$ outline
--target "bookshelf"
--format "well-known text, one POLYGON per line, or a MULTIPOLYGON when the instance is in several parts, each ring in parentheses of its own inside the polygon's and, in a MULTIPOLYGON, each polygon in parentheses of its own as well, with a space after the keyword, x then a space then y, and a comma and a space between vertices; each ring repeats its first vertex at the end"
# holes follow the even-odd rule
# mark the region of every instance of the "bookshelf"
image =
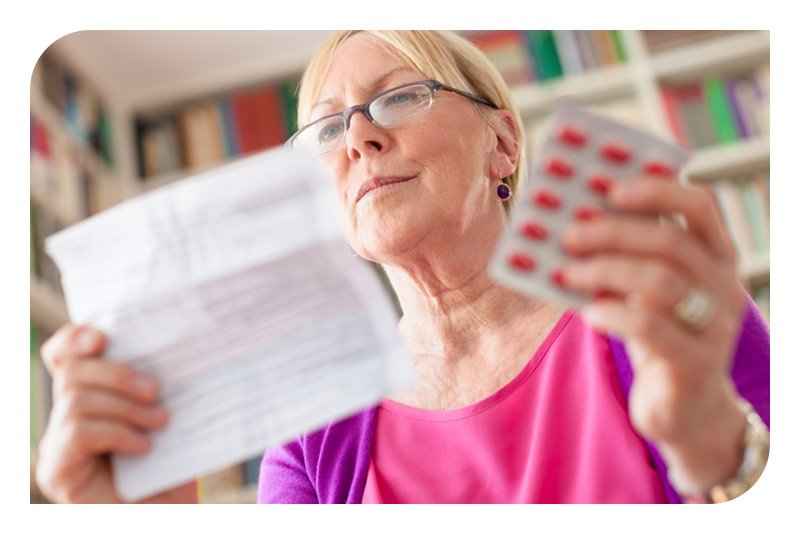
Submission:
MULTIPOLYGON (((43 237, 134 196, 281 142, 293 131, 292 92, 316 45, 286 46, 284 53, 236 63, 237 54, 232 52, 225 65, 185 79, 152 79, 146 89, 132 95, 113 90, 100 91, 97 71, 88 68, 87 48, 63 43, 82 36, 80 31, 57 41, 36 64, 31 83, 31 324, 32 452, 45 423, 49 407, 48 378, 38 358, 38 346, 68 318, 57 273, 41 250, 43 237), (259 93, 272 93, 272 111, 266 111, 268 96, 244 106, 269 119, 248 134, 225 120, 236 115, 236 104, 259 93), (187 158, 186 138, 195 136, 194 158, 187 158), (262 138, 242 149, 243 134, 262 138)), ((535 139, 551 106, 566 98, 692 148, 692 156, 683 180, 706 187, 717 195, 740 260, 739 277, 769 318, 769 32, 763 31, 465 31, 461 33, 483 48, 508 80, 529 136, 535 139), (694 146, 686 131, 676 131, 676 109, 666 105, 666 95, 672 88, 709 87, 712 75, 732 86, 741 81, 741 100, 747 102, 748 135, 732 136, 730 123, 727 139, 694 146), (747 92, 751 80, 766 94, 747 92)), ((251 462, 201 478, 201 502, 255 502, 256 458, 251 462)), ((183 39, 196 44, 199 38, 190 32, 151 32, 150 40, 183 39)), ((109 50, 120 49, 124 32, 102 32, 112 41, 119 34, 119 43, 109 42, 109 50)), ((147 62, 158 66, 157 47, 151 47, 147 62)), ((320 42, 326 32, 315 32, 320 42)), ((234 32, 219 32, 222 39, 234 32)))

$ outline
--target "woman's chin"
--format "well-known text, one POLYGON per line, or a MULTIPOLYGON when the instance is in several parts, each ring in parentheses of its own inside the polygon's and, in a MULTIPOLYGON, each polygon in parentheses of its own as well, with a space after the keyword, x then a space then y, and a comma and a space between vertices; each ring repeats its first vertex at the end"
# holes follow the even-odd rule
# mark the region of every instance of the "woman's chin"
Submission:
POLYGON ((419 217, 406 219, 399 217, 382 223, 378 220, 374 220, 369 223, 359 226, 355 242, 356 246, 351 245, 361 256, 372 261, 383 262, 390 262, 392 258, 416 249, 428 233, 421 228, 419 217))

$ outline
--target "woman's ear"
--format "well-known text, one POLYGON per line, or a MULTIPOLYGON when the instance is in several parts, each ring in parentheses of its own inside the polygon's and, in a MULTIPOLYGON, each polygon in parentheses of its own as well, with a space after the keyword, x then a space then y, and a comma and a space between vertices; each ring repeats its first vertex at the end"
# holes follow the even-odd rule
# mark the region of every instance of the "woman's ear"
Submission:
POLYGON ((511 114, 506 110, 494 110, 497 121, 497 127, 493 128, 494 134, 493 163, 493 167, 501 173, 501 177, 505 177, 511 175, 516 168, 519 159, 520 151, 520 136, 518 127, 511 114))

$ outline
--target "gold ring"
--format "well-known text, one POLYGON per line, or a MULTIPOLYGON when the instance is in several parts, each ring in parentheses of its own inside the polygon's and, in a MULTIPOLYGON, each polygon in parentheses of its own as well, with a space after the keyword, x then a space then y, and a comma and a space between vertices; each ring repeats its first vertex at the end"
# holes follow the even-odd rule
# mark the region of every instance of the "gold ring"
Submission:
POLYGON ((693 331, 696 331, 703 328, 710 322, 714 315, 716 310, 716 305, 713 298, 708 292, 698 288, 690 288, 682 299, 677 303, 673 309, 674 316, 683 324, 693 331))

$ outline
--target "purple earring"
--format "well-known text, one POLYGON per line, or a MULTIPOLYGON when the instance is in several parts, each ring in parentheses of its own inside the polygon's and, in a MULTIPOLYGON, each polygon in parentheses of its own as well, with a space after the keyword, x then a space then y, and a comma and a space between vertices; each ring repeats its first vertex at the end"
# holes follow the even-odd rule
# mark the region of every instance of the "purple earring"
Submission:
POLYGON ((508 200, 512 195, 511 188, 500 179, 498 185, 496 189, 496 195, 500 200, 504 202, 508 200))

